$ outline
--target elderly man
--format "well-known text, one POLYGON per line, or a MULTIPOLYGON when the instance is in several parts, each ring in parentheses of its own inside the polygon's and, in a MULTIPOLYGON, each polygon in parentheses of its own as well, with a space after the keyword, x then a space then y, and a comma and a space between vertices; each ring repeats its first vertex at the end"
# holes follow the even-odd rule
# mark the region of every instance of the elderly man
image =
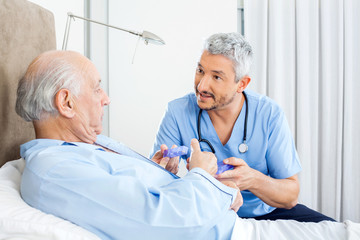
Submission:
MULTIPOLYGON (((42 54, 31 63, 25 75, 19 83, 17 94, 16 111, 23 119, 33 122, 37 138, 21 146, 21 155, 26 161, 26 167, 22 178, 21 189, 22 196, 29 205, 73 222, 96 234, 103 239, 230 239, 236 218, 236 212, 243 201, 234 183, 225 182, 229 187, 213 178, 217 170, 216 159, 213 154, 201 152, 197 141, 192 141, 193 155, 189 168, 190 172, 182 179, 149 160, 142 157, 124 146, 104 136, 97 136, 102 130, 103 107, 109 104, 109 98, 100 86, 100 77, 94 65, 86 58, 78 53, 67 51, 50 51, 42 54)), ((159 154, 153 160, 160 163, 163 154, 159 154)))
POLYGON ((282 237, 289 239, 309 239, 320 230, 325 238, 334 237, 342 239, 346 232, 343 224, 327 222, 333 225, 301 225, 295 221, 263 223, 248 220, 244 221, 237 217, 236 212, 242 204, 242 198, 235 183, 228 181, 222 183, 214 178, 217 168, 215 155, 207 152, 201 152, 199 144, 196 139, 191 141, 192 153, 189 165, 189 171, 182 179, 157 164, 163 160, 161 152, 167 147, 165 145, 152 161, 143 157, 120 143, 101 135, 101 121, 103 114, 103 107, 109 104, 109 98, 100 86, 100 76, 93 64, 86 58, 78 53, 67 51, 50 51, 42 54, 31 63, 24 77, 20 80, 17 93, 16 112, 25 119, 34 123, 36 139, 21 145, 21 155, 26 161, 26 166, 22 177, 21 192, 23 199, 30 205, 43 211, 68 220, 94 233, 102 239, 249 239, 270 235, 275 239, 282 237), (291 233, 293 228, 301 228, 301 233, 293 237, 291 233))

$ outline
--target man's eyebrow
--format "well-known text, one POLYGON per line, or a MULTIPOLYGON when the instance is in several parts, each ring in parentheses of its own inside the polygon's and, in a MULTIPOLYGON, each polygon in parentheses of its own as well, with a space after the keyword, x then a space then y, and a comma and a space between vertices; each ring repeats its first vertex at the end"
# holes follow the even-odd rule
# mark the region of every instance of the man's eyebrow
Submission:
MULTIPOLYGON (((226 76, 226 75, 223 71, 219 70, 212 70, 212 72, 218 74, 219 75, 226 76)), ((199 61, 198 63, 198 67, 204 68, 200 63, 199 61)))
POLYGON ((94 85, 95 83, 94 88, 97 88, 102 85, 101 84, 102 80, 100 78, 98 81, 94 83, 94 85))
POLYGON ((211 71, 219 75, 226 76, 226 75, 223 71, 219 70, 213 70, 211 71))

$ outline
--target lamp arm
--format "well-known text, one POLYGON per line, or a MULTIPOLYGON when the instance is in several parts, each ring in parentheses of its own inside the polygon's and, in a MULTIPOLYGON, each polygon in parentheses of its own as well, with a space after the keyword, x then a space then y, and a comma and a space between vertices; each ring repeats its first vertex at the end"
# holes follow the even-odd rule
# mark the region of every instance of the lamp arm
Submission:
POLYGON ((105 26, 116 29, 123 31, 139 36, 141 36, 141 33, 130 30, 129 30, 115 26, 111 25, 96 21, 91 19, 78 16, 73 14, 69 12, 68 15, 69 16, 73 18, 76 18, 91 22, 105 26))
POLYGON ((144 39, 146 44, 149 42, 162 45, 166 43, 161 38, 154 34, 150 32, 144 31, 141 33, 111 25, 97 21, 87 18, 82 17, 75 15, 70 12, 68 12, 68 16, 64 37, 62 49, 66 51, 68 41, 69 33, 71 22, 71 18, 76 19, 74 18, 82 19, 82 20, 94 23, 119 30, 130 33, 134 35, 138 36, 144 39))
POLYGON ((71 22, 71 18, 69 15, 67 19, 66 26, 64 36, 62 48, 62 50, 66 50, 68 41, 70 26, 71 22))

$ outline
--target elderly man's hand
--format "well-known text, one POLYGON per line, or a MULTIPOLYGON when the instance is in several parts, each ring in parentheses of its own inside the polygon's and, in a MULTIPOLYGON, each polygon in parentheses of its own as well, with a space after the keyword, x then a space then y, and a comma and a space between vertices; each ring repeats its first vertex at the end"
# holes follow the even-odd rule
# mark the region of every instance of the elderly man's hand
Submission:
POLYGON ((190 170, 196 167, 202 168, 204 170, 213 176, 216 174, 218 168, 217 165, 217 159, 215 155, 213 153, 209 152, 203 152, 201 151, 199 143, 197 139, 192 139, 191 142, 191 154, 190 159, 188 159, 189 164, 188 165, 188 169, 190 170))
POLYGON ((239 189, 235 183, 231 181, 221 181, 224 185, 237 189, 237 196, 235 200, 231 206, 230 205, 230 209, 234 210, 236 213, 243 204, 243 198, 239 189))
MULTIPOLYGON (((163 143, 160 147, 160 150, 156 152, 152 159, 153 161, 157 163, 163 167, 167 170, 175 174, 177 174, 177 173, 179 169, 179 157, 175 157, 171 158, 167 157, 163 157, 163 154, 166 149, 168 149, 166 145, 164 144, 163 143)), ((171 147, 174 148, 178 146, 174 145, 171 147)))

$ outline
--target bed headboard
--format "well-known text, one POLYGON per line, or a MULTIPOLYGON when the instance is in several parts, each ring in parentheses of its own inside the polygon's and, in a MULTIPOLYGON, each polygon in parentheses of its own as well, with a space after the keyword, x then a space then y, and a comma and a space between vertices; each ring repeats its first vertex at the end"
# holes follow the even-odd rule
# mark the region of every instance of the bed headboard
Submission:
POLYGON ((42 52, 56 48, 56 43, 54 19, 53 14, 49 11, 41 7, 26 0, 0 0, 0 128, 0 144, 1 148, 0 155, 0 166, 2 166, 5 162, 19 158, 19 145, 35 137, 32 124, 24 121, 16 114, 15 109, 16 92, 18 81, 24 74, 28 66, 33 59, 42 52))

